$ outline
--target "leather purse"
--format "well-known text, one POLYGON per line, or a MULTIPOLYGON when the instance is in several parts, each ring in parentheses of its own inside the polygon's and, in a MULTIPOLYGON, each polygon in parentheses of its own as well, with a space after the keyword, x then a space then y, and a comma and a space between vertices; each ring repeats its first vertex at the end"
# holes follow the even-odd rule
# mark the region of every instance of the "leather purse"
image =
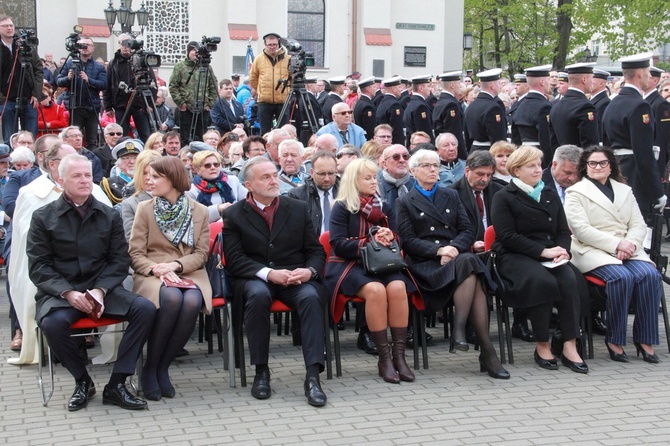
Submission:
POLYGON ((366 274, 371 275, 383 275, 397 272, 408 267, 402 256, 401 252, 396 239, 392 240, 389 246, 382 246, 374 240, 374 235, 379 228, 377 227, 371 227, 369 233, 369 240, 367 244, 360 248, 361 261, 362 261, 366 274))
POLYGON ((210 250, 206 267, 212 289, 212 297, 224 297, 227 301, 231 299, 233 294, 232 289, 223 261, 223 234, 219 232, 210 250))

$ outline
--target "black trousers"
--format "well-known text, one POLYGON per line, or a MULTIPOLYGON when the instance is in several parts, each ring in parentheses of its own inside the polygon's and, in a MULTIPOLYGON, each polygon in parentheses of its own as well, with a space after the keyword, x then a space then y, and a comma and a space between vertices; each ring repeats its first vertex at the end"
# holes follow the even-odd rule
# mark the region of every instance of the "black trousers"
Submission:
POLYGON ((71 121, 72 125, 77 126, 81 129, 85 139, 85 145, 89 150, 93 150, 99 146, 99 141, 98 130, 99 126, 98 113, 94 110, 90 108, 77 107, 70 113, 72 114, 71 121))
MULTIPOLYGON (((113 315, 104 313, 103 315, 129 322, 118 349, 117 359, 113 368, 113 372, 131 376, 135 370, 137 360, 153 326, 153 322, 156 312, 155 304, 138 295, 133 301, 125 315, 113 315)), ((77 341, 71 335, 70 325, 85 316, 86 314, 72 307, 55 308, 46 316, 42 318, 40 324, 49 345, 55 354, 75 379, 79 379, 86 374, 86 364, 79 354, 77 341)))
POLYGON ((324 361, 324 314, 325 300, 319 294, 316 288, 310 283, 286 287, 275 285, 258 279, 247 281, 244 286, 245 305, 244 310, 244 323, 246 327, 251 360, 251 364, 268 364, 270 335, 271 331, 270 310, 273 299, 277 299, 298 313, 301 324, 301 331, 303 354, 305 365, 319 364, 323 371, 324 361))
POLYGON ((116 123, 122 126, 124 135, 130 135, 131 126, 130 125, 130 119, 133 118, 138 138, 144 143, 147 140, 151 133, 151 126, 145 109, 133 107, 128 113, 125 122, 121 122, 128 109, 124 108, 116 108, 115 113, 116 123))
MULTIPOLYGON (((282 103, 278 104, 258 103, 258 115, 261 128, 261 136, 273 129, 273 120, 276 119, 279 121, 279 117, 284 104, 282 103)), ((278 126, 288 123, 288 114, 283 117, 282 122, 278 122, 278 126)))

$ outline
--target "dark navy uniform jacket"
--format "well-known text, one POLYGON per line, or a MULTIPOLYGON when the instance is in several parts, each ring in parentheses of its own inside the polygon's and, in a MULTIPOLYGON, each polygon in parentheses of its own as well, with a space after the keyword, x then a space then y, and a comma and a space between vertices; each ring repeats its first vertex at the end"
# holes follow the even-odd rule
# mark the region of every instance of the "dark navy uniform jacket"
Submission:
POLYGON ((374 135, 374 129, 377 125, 376 108, 371 98, 365 95, 361 94, 354 107, 353 114, 354 122, 366 132, 366 138, 370 141, 374 135))
POLYGON ((486 92, 480 92, 476 99, 466 108, 464 119, 464 129, 466 146, 471 150, 474 141, 487 142, 494 143, 501 140, 506 140, 507 136, 507 123, 505 110, 500 105, 498 101, 490 94, 486 92))
POLYGON ((562 145, 571 144, 583 148, 600 143, 596 108, 586 97, 584 93, 570 87, 562 99, 553 104, 550 115, 550 127, 551 143, 552 153, 558 147, 562 145))
POLYGON ((403 118, 402 107, 396 98, 391 94, 385 94, 378 107, 376 112, 377 124, 389 124, 393 129, 392 136, 392 143, 405 145, 405 138, 403 118))
POLYGON ((435 134, 436 136, 442 133, 449 133, 454 134, 458 142, 458 159, 466 159, 468 151, 463 136, 463 113, 461 105, 457 99, 452 94, 442 91, 433 111, 433 121, 435 134))
POLYGON ((413 94, 411 99, 404 112, 403 119, 406 130, 407 139, 406 146, 409 147, 409 140, 413 132, 422 131, 428 134, 431 139, 431 143, 434 143, 435 139, 433 132, 433 126, 432 111, 426 100, 420 94, 413 94))
POLYGON ((553 154, 551 148, 549 126, 550 112, 552 107, 551 104, 544 95, 536 91, 530 91, 519 103, 519 105, 512 115, 512 134, 515 135, 515 128, 518 133, 520 141, 511 141, 518 145, 525 143, 539 143, 539 147, 544 154, 543 161, 544 168, 551 163, 553 154))

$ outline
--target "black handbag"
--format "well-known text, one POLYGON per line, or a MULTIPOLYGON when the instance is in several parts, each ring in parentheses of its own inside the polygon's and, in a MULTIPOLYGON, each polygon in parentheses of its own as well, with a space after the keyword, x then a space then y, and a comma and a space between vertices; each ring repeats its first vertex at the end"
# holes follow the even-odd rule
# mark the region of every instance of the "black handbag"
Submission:
POLYGON ((360 248, 361 258, 366 274, 371 275, 383 275, 397 272, 407 267, 407 265, 402 256, 397 240, 393 239, 388 247, 381 245, 374 240, 374 235, 379 228, 377 227, 372 227, 369 232, 369 242, 364 246, 360 248))
POLYGON ((218 233, 210 250, 206 267, 212 289, 212 297, 224 297, 227 301, 233 297, 232 287, 228 278, 227 273, 222 261, 223 257, 223 233, 218 233))

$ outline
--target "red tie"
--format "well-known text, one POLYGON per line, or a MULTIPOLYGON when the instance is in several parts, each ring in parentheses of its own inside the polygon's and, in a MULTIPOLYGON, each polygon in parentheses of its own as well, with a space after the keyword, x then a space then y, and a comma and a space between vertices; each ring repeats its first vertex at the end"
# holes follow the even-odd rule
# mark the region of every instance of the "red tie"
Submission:
POLYGON ((480 215, 483 221, 483 219, 485 215, 484 203, 483 202, 480 191, 475 191, 475 196, 480 215))

